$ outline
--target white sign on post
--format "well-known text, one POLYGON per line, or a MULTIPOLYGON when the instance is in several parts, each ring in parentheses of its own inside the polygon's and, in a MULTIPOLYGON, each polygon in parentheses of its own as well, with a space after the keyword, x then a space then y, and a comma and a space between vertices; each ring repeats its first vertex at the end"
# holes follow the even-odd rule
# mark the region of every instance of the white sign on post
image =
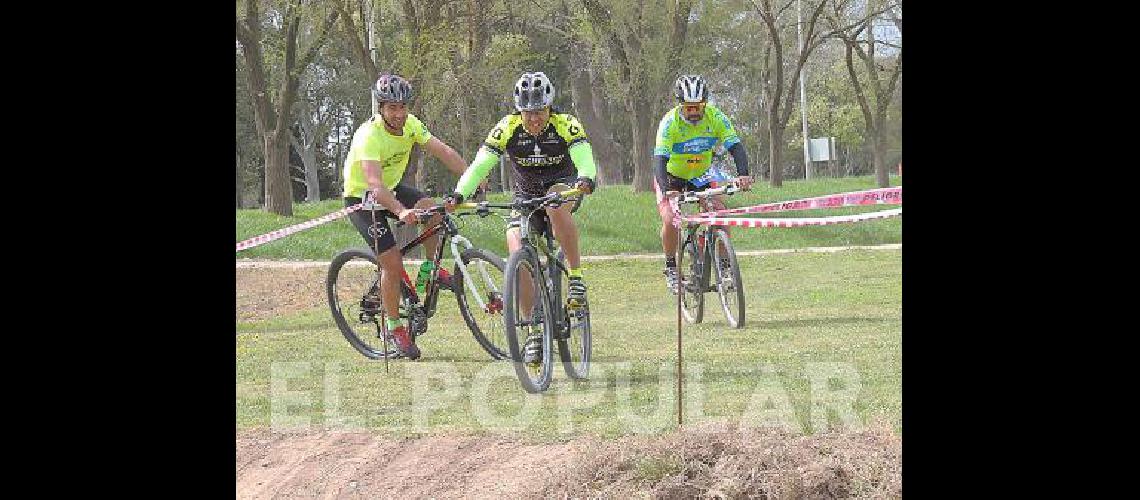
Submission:
POLYGON ((811 159, 813 161, 829 161, 836 156, 834 150, 834 137, 825 137, 823 138, 811 138, 809 147, 811 159))

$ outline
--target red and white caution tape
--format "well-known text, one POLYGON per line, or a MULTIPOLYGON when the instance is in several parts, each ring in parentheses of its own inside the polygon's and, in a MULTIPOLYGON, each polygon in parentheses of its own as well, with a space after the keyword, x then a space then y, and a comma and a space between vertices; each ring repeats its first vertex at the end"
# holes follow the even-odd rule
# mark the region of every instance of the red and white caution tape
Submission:
POLYGON ((828 195, 746 207, 708 212, 687 216, 681 214, 676 200, 670 200, 674 215, 674 225, 680 227, 681 221, 711 225, 753 227, 795 227, 813 225, 826 225, 892 217, 901 214, 901 209, 895 209, 869 213, 812 218, 783 218, 767 219, 737 218, 723 217, 729 215, 753 213, 768 213, 784 211, 880 204, 902 204, 901 187, 891 187, 828 195))
POLYGON ((815 218, 784 218, 764 219, 742 218, 700 217, 685 217, 683 221, 710 225, 754 227, 794 227, 814 225, 826 225, 853 222, 891 217, 901 214, 902 208, 876 212, 815 218))
POLYGON ((286 236, 345 216, 352 212, 359 210, 364 206, 360 203, 337 211, 318 218, 248 239, 237 243, 237 252, 279 239, 286 236))
POLYGON ((901 187, 891 187, 844 193, 781 202, 777 202, 754 206, 699 213, 694 217, 722 217, 726 215, 733 215, 753 213, 768 213, 786 211, 853 206, 880 204, 902 204, 901 187))

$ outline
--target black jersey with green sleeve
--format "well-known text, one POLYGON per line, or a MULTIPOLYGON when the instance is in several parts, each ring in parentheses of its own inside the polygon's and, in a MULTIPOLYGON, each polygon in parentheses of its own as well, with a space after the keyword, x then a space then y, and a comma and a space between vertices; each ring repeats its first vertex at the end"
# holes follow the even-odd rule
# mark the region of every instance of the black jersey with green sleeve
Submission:
POLYGON ((460 179, 456 191, 467 198, 504 154, 508 157, 513 171, 514 191, 537 195, 545 192, 543 186, 555 180, 571 177, 587 177, 594 180, 596 170, 590 146, 585 131, 579 121, 572 115, 552 110, 548 126, 537 135, 532 135, 524 129, 521 113, 516 112, 503 117, 492 129, 474 160, 460 179))

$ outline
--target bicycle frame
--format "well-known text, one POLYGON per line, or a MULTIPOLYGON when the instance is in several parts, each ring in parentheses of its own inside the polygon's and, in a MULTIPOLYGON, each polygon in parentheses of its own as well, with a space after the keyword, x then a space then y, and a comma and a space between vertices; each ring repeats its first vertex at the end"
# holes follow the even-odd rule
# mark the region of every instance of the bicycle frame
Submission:
MULTIPOLYGON (((434 316, 438 302, 439 289, 434 285, 438 277, 439 264, 443 257, 444 247, 448 245, 466 286, 473 290, 477 289, 467 265, 463 262, 459 245, 463 245, 465 250, 473 249, 474 245, 469 240, 458 233, 458 228, 451 215, 443 212, 440 222, 430 227, 400 249, 401 255, 405 256, 414 248, 436 234, 443 233, 432 260, 434 267, 425 285, 426 295, 422 302, 427 317, 434 316)), ((410 289, 414 305, 421 302, 411 281, 406 269, 402 268, 403 280, 410 289)), ((479 261, 478 270, 486 283, 494 283, 487 271, 485 262, 479 261)), ((480 309, 484 311, 487 305, 479 294, 473 294, 480 309)), ((441 205, 427 210, 426 214, 442 212, 441 205)), ((474 208, 476 204, 460 204, 456 208, 474 208)), ((455 214, 456 217, 469 214, 455 214)), ((496 287, 493 292, 500 292, 496 287)))

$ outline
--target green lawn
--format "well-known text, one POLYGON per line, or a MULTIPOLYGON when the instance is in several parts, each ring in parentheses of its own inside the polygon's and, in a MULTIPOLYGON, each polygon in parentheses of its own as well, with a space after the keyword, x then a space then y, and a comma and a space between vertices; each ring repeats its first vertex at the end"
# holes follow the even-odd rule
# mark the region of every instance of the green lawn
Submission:
MULTIPOLYGON (((342 338, 325 307, 260 322, 238 322, 236 340, 236 427, 363 429, 395 435, 456 431, 465 433, 522 434, 539 440, 589 433, 607 436, 668 431, 675 425, 676 301, 666 293, 659 260, 625 260, 589 263, 586 273, 594 322, 594 373, 590 381, 572 382, 558 366, 550 391, 541 395, 525 395, 507 362, 490 362, 459 317, 453 296, 444 292, 438 312, 419 343, 424 355, 418 362, 393 361, 387 374, 383 362, 364 359, 342 338)), ((810 434, 831 426, 861 427, 881 420, 901 433, 901 250, 740 257, 747 296, 747 325, 741 330, 729 329, 713 294, 706 295, 705 323, 684 328, 686 424, 726 423, 777 426, 810 434)), ((787 245, 796 231, 774 229, 752 236, 754 248, 780 234, 787 245)), ((811 195, 791 186, 777 195, 761 188, 756 201, 811 195)), ((847 226, 849 232, 829 236, 832 242, 855 234, 874 235, 883 232, 847 226)), ((342 222, 327 228, 356 238, 342 222)), ((304 247, 284 242, 293 251, 315 251, 316 245, 304 247)), ((868 187, 851 184, 823 191, 853 190, 868 187)), ((606 200, 590 206, 597 211, 606 200)), ((339 243, 319 251, 331 252, 339 243)))

